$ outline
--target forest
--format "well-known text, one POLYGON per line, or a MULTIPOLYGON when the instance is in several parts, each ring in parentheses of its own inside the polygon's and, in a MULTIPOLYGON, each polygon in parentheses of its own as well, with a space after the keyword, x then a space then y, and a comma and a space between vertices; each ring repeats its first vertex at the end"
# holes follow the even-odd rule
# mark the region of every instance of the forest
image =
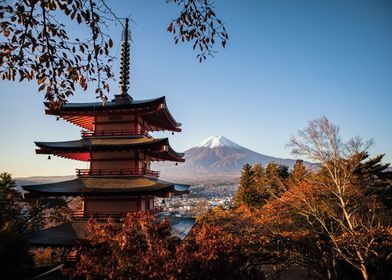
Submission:
MULTIPOLYGON (((309 171, 299 159, 293 169, 273 163, 263 166, 259 164, 252 166, 248 164, 243 167, 238 189, 230 209, 215 208, 197 217, 197 223, 185 240, 181 241, 170 236, 168 220, 158 220, 148 212, 131 213, 120 223, 110 219, 104 223, 89 219, 89 237, 76 245, 77 261, 73 268, 65 270, 70 279, 278 279, 284 272, 303 273, 310 279, 387 279, 391 276, 392 232, 391 221, 392 193, 391 189, 392 173, 382 161, 384 155, 369 156, 368 150, 372 142, 356 137, 344 142, 341 137, 338 127, 324 117, 312 121, 289 142, 292 153, 319 163, 317 168, 309 171)), ((15 189, 15 183, 9 174, 3 172, 0 183, 1 207, 0 269, 7 279, 29 277, 41 267, 53 266, 59 261, 59 253, 55 248, 42 250, 29 248, 24 237, 27 232, 68 220, 70 208, 63 199, 24 199, 15 189)))

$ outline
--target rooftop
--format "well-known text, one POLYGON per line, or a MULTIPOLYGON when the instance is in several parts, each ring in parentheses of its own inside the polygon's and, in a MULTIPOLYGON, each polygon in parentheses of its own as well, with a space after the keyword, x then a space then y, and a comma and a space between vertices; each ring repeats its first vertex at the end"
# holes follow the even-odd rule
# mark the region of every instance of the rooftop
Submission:
POLYGON ((176 184, 160 180, 153 177, 121 177, 107 178, 103 177, 97 178, 87 178, 78 178, 71 180, 54 183, 35 185, 29 185, 21 186, 24 190, 36 195, 57 196, 67 196, 92 195, 96 196, 103 195, 122 195, 126 194, 131 195, 154 195, 162 197, 166 197, 171 193, 174 195, 179 195, 189 193, 189 185, 176 184))

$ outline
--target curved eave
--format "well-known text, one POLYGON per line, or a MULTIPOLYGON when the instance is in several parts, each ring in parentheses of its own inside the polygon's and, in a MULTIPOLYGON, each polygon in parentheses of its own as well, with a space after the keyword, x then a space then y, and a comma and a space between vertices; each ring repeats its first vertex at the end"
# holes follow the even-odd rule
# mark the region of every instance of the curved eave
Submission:
POLYGON ((88 222, 83 222, 79 223, 75 222, 69 223, 70 222, 49 228, 26 234, 27 241, 32 245, 40 246, 61 247, 74 247, 76 242, 84 239, 87 237, 88 229, 88 222))
POLYGON ((174 187, 174 194, 177 195, 189 194, 190 192, 190 185, 179 184, 175 184, 174 187))
POLYGON ((173 196, 177 196, 185 194, 189 194, 190 192, 189 187, 190 189, 190 185, 178 184, 170 183, 166 182, 164 183, 171 184, 172 184, 170 188, 162 191, 161 192, 157 192, 156 191, 155 196, 162 198, 169 198, 173 196))
POLYGON ((177 238, 181 240, 184 240, 187 236, 195 224, 196 220, 195 218, 191 217, 178 217, 161 213, 157 216, 157 219, 161 220, 166 219, 169 221, 171 227, 170 230, 172 237, 177 238))
MULTIPOLYGON (((62 248, 67 247, 74 247, 76 242, 84 240, 88 237, 88 222, 83 221, 79 222, 73 221, 49 228, 30 233, 24 235, 31 245, 47 247, 58 247, 62 248)), ((170 230, 172 237, 178 238, 181 240, 185 239, 194 225, 196 219, 189 217, 175 217, 175 216, 159 214, 156 218, 160 220, 167 219, 170 224, 170 230)))
POLYGON ((170 112, 167 106, 166 102, 166 98, 164 96, 164 98, 165 110, 166 108, 165 112, 168 118, 172 123, 173 125, 179 129, 180 132, 182 130, 178 127, 181 127, 182 124, 176 121, 170 112))
POLYGON ((177 132, 181 132, 181 123, 176 122, 169 112, 166 108, 162 108, 162 109, 155 111, 149 112, 145 114, 141 115, 141 116, 145 122, 147 122, 150 127, 154 127, 156 128, 151 131, 157 130, 155 131, 164 131, 164 130, 177 132))
POLYGON ((152 195, 162 197, 167 197, 189 193, 189 185, 181 185, 163 181, 156 178, 142 177, 118 178, 110 178, 103 177, 99 178, 78 178, 71 180, 61 182, 36 185, 26 185, 21 187, 28 192, 27 196, 90 196, 121 195, 127 194, 130 195, 152 195))
POLYGON ((66 158, 83 161, 88 161, 90 158, 90 151, 122 151, 138 149, 142 149, 152 156, 152 160, 158 161, 163 160, 179 162, 184 162, 183 153, 178 153, 172 149, 167 138, 160 139, 153 139, 145 142, 137 143, 124 143, 118 142, 123 139, 84 139, 72 141, 56 142, 34 142, 40 148, 35 150, 37 154, 44 154, 53 155, 66 158), (96 144, 99 140, 101 144, 96 144), (105 140, 107 144, 102 144, 105 140))
POLYGON ((67 159, 69 159, 86 162, 90 160, 90 152, 73 152, 75 153, 69 152, 57 152, 44 149, 36 149, 36 154, 54 155, 55 156, 67 159))
POLYGON ((79 103, 67 103, 63 105, 60 109, 56 110, 50 109, 50 102, 44 102, 44 104, 47 108, 47 114, 56 115, 60 115, 68 113, 72 114, 87 115, 94 115, 94 113, 104 112, 108 111, 126 109, 140 109, 153 107, 165 102, 165 97, 163 96, 157 98, 145 100, 135 100, 123 99, 123 101, 113 101, 117 99, 109 101, 103 106, 103 102, 79 103))
POLYGON ((168 161, 181 162, 185 162, 184 155, 183 153, 178 153, 174 151, 170 146, 168 151, 160 152, 151 152, 151 156, 153 157, 152 161, 168 161))
POLYGON ((50 109, 48 101, 44 103, 47 108, 44 112, 49 115, 54 115, 78 126, 93 131, 94 115, 121 114, 133 113, 137 112, 140 113, 141 117, 155 130, 166 130, 180 132, 181 130, 181 123, 177 122, 176 121, 168 110, 165 97, 164 96, 155 99, 134 101, 130 101, 126 98, 126 102, 121 102, 109 101, 104 107, 101 102, 89 103, 66 103, 61 109, 57 110, 50 109))
POLYGON ((178 132, 181 132, 181 128, 180 128, 182 124, 176 121, 170 112, 167 106, 165 97, 163 97, 163 102, 160 107, 159 111, 153 111, 143 114, 142 116, 149 124, 157 127, 161 130, 166 130, 178 132))
POLYGON ((58 152, 84 152, 92 150, 117 150, 133 148, 145 148, 149 149, 156 148, 161 148, 162 146, 169 145, 168 138, 153 139, 153 138, 89 138, 83 139, 69 141, 49 142, 35 142, 36 146, 45 151, 58 152))

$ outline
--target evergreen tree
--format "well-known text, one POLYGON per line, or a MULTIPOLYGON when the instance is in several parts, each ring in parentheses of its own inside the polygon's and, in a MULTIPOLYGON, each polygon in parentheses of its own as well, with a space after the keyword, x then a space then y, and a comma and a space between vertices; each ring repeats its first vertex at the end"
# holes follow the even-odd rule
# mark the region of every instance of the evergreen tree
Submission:
POLYGON ((266 169, 259 163, 255 165, 252 169, 254 173, 254 180, 255 182, 253 190, 253 200, 249 202, 250 205, 254 207, 262 207, 271 197, 271 195, 268 189, 268 178, 266 173, 266 169))
POLYGON ((290 175, 289 182, 289 184, 287 184, 291 187, 299 184, 303 182, 308 174, 308 172, 306 169, 306 168, 303 163, 303 160, 297 160, 290 175))
POLYGON ((266 178, 266 171, 264 167, 259 163, 258 163, 254 165, 252 169, 254 175, 254 181, 257 185, 261 185, 265 184, 266 178))
POLYGON ((267 165, 266 170, 266 181, 268 190, 270 193, 271 197, 280 197, 283 192, 285 191, 286 187, 286 180, 289 176, 289 174, 288 167, 283 165, 281 167, 277 164, 273 162, 271 162, 267 165))
POLYGON ((252 169, 252 165, 248 164, 245 164, 243 167, 241 174, 240 181, 240 185, 243 186, 248 186, 254 183, 254 172, 252 169))
POLYGON ((6 173, 1 173, 0 176, 0 268, 2 279, 27 279, 26 275, 31 267, 32 263, 32 259, 28 252, 29 248, 28 245, 20 233, 23 226, 23 220, 21 202, 20 196, 15 189, 16 185, 10 174, 6 173))
POLYGON ((21 211, 20 207, 17 202, 19 200, 19 196, 15 189, 16 185, 10 174, 6 173, 1 173, 0 176, 0 232, 8 232, 19 231, 20 221, 21 215, 21 211))
POLYGON ((239 187, 235 195, 234 200, 234 206, 237 207, 243 204, 248 204, 248 203, 251 199, 252 195, 250 191, 250 190, 254 183, 255 178, 254 175, 254 171, 252 170, 252 166, 249 164, 245 164, 243 167, 241 174, 239 185, 239 187))
POLYGON ((385 164, 381 162, 385 154, 381 154, 376 156, 370 159, 367 153, 361 156, 365 159, 358 165, 358 166, 354 172, 354 179, 355 183, 365 189, 368 196, 375 195, 379 197, 382 203, 383 207, 387 210, 392 210, 392 170, 389 169, 390 164, 385 164))
POLYGON ((283 165, 280 165, 270 162, 265 169, 261 164, 257 164, 252 167, 252 166, 248 164, 244 165, 241 175, 240 180, 239 188, 234 198, 234 205, 237 207, 243 204, 249 207, 255 207, 260 208, 270 199, 274 197, 278 197, 283 193, 286 188, 285 184, 290 175, 288 167, 283 165))
POLYGON ((280 179, 285 179, 289 178, 290 174, 290 172, 288 166, 281 164, 279 166, 278 164, 277 172, 280 179))

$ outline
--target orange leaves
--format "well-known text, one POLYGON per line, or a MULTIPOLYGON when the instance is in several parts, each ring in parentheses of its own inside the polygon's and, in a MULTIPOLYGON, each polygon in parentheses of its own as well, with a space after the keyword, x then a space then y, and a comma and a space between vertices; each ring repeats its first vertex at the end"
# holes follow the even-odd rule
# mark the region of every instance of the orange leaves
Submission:
POLYGON ((79 245, 79 250, 81 257, 76 274, 88 277, 102 279, 109 275, 114 279, 128 279, 127 275, 132 275, 136 278, 141 278, 152 277, 161 279, 174 272, 174 260, 172 251, 169 248, 169 242, 167 239, 169 232, 169 225, 166 220, 158 221, 152 216, 147 213, 130 213, 122 223, 118 223, 111 220, 107 223, 102 224, 95 221, 90 221, 90 227, 89 244, 79 245), (98 254, 101 258, 95 258, 98 254))
MULTIPOLYGON (((17 80, 21 81, 25 79, 31 80, 36 78, 39 86, 39 91, 44 91, 46 99, 57 107, 65 103, 69 95, 73 94, 76 90, 75 86, 79 84, 83 90, 87 90, 87 83, 96 82, 100 99, 107 98, 101 89, 102 83, 113 77, 110 66, 111 58, 109 50, 113 44, 108 35, 109 34, 100 28, 106 28, 104 20, 111 20, 107 17, 101 17, 100 14, 106 14, 107 10, 101 5, 97 5, 96 1, 88 1, 74 0, 72 1, 19 1, 12 5, 5 5, 0 11, 0 30, 5 39, 0 48, 0 74, 2 78, 13 81, 17 80), (71 39, 69 35, 72 31, 69 26, 73 20, 91 29, 91 35, 84 38, 71 39), (54 16, 64 14, 64 17, 54 16), (91 56, 95 55, 94 61, 91 56)), ((109 87, 104 87, 107 92, 109 87)))
POLYGON ((208 56, 212 56, 216 52, 214 48, 216 39, 220 40, 223 48, 225 48, 228 37, 226 30, 221 20, 217 18, 213 9, 211 1, 180 1, 172 0, 171 2, 177 3, 182 9, 181 13, 177 19, 172 20, 167 28, 167 31, 173 34, 175 45, 179 42, 192 42, 193 49, 199 51, 196 57, 200 63, 208 56))
POLYGON ((89 244, 79 244, 80 260, 77 266, 77 275, 99 280, 109 275, 114 279, 129 279, 129 274, 136 279, 152 278, 159 279, 211 279, 222 278, 231 279, 240 277, 242 268, 247 262, 244 245, 249 238, 244 227, 249 225, 247 219, 243 219, 227 211, 217 211, 215 216, 209 217, 204 221, 181 243, 172 239, 168 239, 170 226, 168 220, 157 221, 155 217, 142 213, 132 213, 121 223, 110 222, 102 224, 90 220, 89 244))
POLYGON ((240 276, 241 268, 245 264, 246 260, 241 251, 243 245, 241 236, 229 232, 220 226, 208 223, 204 223, 199 227, 193 230, 193 235, 189 237, 181 244, 177 248, 177 262, 178 268, 182 273, 180 278, 192 278, 194 274, 201 279, 214 279, 221 278, 232 279, 240 276))

